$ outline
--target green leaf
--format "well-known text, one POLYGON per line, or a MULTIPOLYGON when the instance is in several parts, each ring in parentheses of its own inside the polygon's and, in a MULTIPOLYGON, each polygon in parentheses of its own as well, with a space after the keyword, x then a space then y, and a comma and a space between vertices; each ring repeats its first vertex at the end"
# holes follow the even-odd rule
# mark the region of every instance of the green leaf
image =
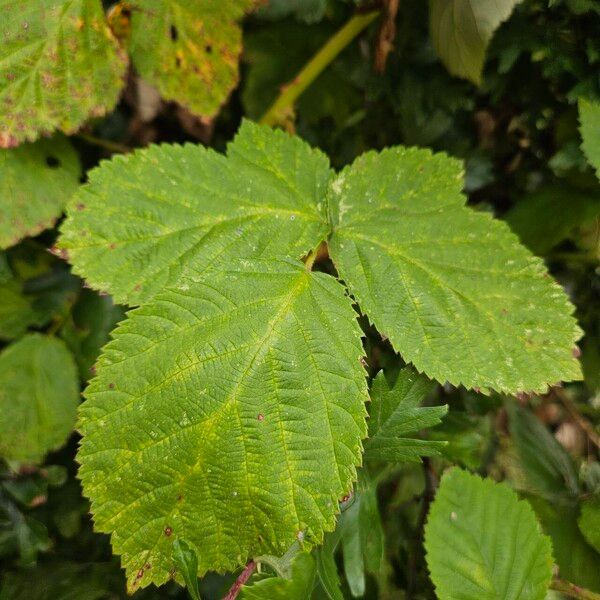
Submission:
POLYGON ((75 358, 81 379, 87 381, 93 373, 93 366, 100 352, 101 347, 109 340, 109 335, 119 321, 123 320, 125 313, 123 307, 114 304, 109 296, 101 296, 93 291, 84 289, 62 327, 59 335, 64 339, 75 358))
POLYGON ((421 149, 397 147, 378 153, 367 152, 339 174, 330 185, 330 208, 334 230, 329 242, 330 256, 363 311, 406 360, 432 378, 471 388, 487 388, 510 393, 522 391, 545 391, 549 384, 581 378, 580 365, 571 352, 581 333, 572 314, 574 309, 561 289, 548 275, 543 263, 522 246, 506 224, 466 207, 461 193, 462 173, 459 161, 421 149))
POLYGON ((233 258, 269 256, 300 257, 316 246, 328 234, 324 198, 330 175, 328 158, 299 139, 246 121, 229 147, 228 158, 198 146, 154 146, 127 156, 117 156, 91 172, 89 181, 73 198, 59 245, 68 252, 75 271, 97 288, 111 293, 117 302, 135 304, 148 299, 168 285, 176 282, 191 264, 196 274, 212 265, 226 264, 233 258))
POLYGON ((365 570, 378 576, 384 559, 385 545, 384 533, 378 506, 376 484, 368 480, 363 470, 350 506, 343 512, 338 521, 338 527, 341 532, 344 570, 350 591, 354 597, 364 596, 365 591, 365 570))
POLYGON ((597 496, 583 502, 581 508, 581 513, 578 520, 579 528, 589 544, 595 548, 600 553, 600 497, 597 496))
POLYGON ((393 388, 390 388, 382 370, 372 382, 369 427, 369 438, 365 444, 365 459, 369 459, 399 462, 420 462, 422 456, 438 455, 440 450, 444 445, 444 441, 430 441, 406 437, 419 431, 438 425, 448 410, 448 406, 421 407, 420 404, 433 389, 434 383, 419 374, 411 367, 406 367, 400 371, 393 388))
POLYGON ((577 496, 579 490, 578 479, 573 460, 561 445, 536 416, 513 401, 507 401, 507 408, 510 418, 510 432, 516 446, 521 463, 532 491, 551 499, 555 499, 561 495, 577 496))
POLYGON ((577 227, 592 223, 600 216, 600 194, 596 191, 583 191, 556 183, 542 188, 520 200, 504 217, 511 228, 531 251, 539 255, 546 254, 559 243, 570 237, 577 227), (544 216, 543 220, 540 215, 544 216))
POLYGON ((75 132, 89 117, 102 115, 113 108, 118 98, 126 68, 126 60, 106 23, 100 0, 46 0, 41 7, 39 0, 0 0, 0 22, 2 26, 2 44, 0 48, 0 147, 11 147, 26 141, 32 141, 57 129, 67 133, 75 132))
POLYGON ((560 578, 600 593, 600 572, 597 567, 600 556, 593 547, 589 545, 576 524, 578 515, 576 507, 556 503, 552 504, 538 497, 533 497, 528 500, 534 508, 541 523, 545 533, 551 537, 554 557, 559 568, 558 573, 560 578))
POLYGON ((7 459, 25 462, 39 462, 49 450, 55 449, 63 445, 74 426, 79 395, 78 379, 73 359, 62 341, 38 334, 29 334, 5 349, 0 355, 0 456, 7 459))
POLYGON ((316 573, 315 559, 308 552, 300 552, 295 557, 291 565, 291 577, 287 579, 282 577, 272 577, 261 580, 249 586, 243 586, 241 596, 242 600, 307 600, 310 596, 314 585, 316 573))
POLYGON ((181 535, 198 552, 199 576, 210 570, 234 570, 250 557, 265 554, 281 555, 296 540, 310 544, 322 541, 324 531, 334 529, 339 499, 350 490, 361 455, 361 438, 366 436, 365 402, 368 398, 361 354, 360 331, 350 302, 334 278, 322 273, 312 273, 295 261, 241 261, 203 275, 203 264, 198 264, 200 273, 128 315, 98 360, 98 375, 89 385, 81 412, 82 443, 78 457, 85 494, 90 497, 97 530, 112 533, 113 550, 121 555, 131 589, 168 580, 172 565, 172 540, 181 535))
POLYGON ((65 204, 78 187, 81 170, 78 157, 68 140, 62 137, 56 137, 51 140, 44 139, 32 144, 27 144, 15 149, 0 152, 0 248, 6 248, 15 244, 26 236, 35 236, 45 229, 51 227, 62 212, 65 204))
POLYGON ((582 148, 587 158, 596 171, 600 179, 600 102, 594 102, 581 98, 579 101, 580 130, 582 138, 582 148))
POLYGON ((173 543, 173 558, 178 571, 182 576, 189 594, 193 600, 201 600, 198 583, 198 561, 196 552, 184 539, 176 539, 173 543))
POLYGON ((43 326, 50 318, 46 311, 37 309, 35 297, 23 294, 22 283, 14 278, 9 281, 4 283, 0 283, 0 339, 7 340, 12 340, 23 335, 29 326, 43 326))
POLYGON ((427 562, 438 597, 448 600, 497 600, 543 600, 552 577, 552 558, 550 541, 541 532, 533 511, 527 502, 521 501, 509 487, 453 467, 443 475, 440 486, 431 507, 425 531, 425 543, 427 562))
POLYGON ((179 102, 195 114, 207 117, 214 117, 238 81, 238 59, 241 52, 241 30, 237 22, 256 5, 257 0, 211 0, 207 2, 188 2, 184 0, 136 0, 131 3, 132 7, 130 51, 133 63, 140 75, 158 88, 163 98, 179 102))
POLYGON ((430 0, 430 35, 437 53, 451 74, 467 79, 479 86, 485 59, 486 49, 495 31, 501 23, 507 20, 515 7, 522 0, 430 0))
POLYGON ((345 600, 341 591, 341 583, 335 559, 335 553, 338 545, 341 539, 342 530, 338 527, 335 531, 325 536, 323 545, 316 550, 315 555, 317 566, 317 571, 320 583, 327 597, 331 600, 345 600))

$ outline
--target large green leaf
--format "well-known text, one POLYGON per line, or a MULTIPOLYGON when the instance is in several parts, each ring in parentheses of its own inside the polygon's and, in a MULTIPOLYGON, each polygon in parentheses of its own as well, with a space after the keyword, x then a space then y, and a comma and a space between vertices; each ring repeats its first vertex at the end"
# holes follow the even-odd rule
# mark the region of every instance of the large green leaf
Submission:
POLYGON ((46 228, 51 227, 62 212, 64 205, 78 187, 81 171, 78 156, 66 138, 58 137, 51 140, 42 140, 13 149, 0 152, 0 248, 6 248, 15 244, 24 237, 36 235, 46 228))
POLYGON ((90 182, 81 188, 71 203, 69 217, 63 225, 60 246, 68 252, 75 271, 97 288, 112 293, 118 302, 134 304, 147 299, 178 279, 189 264, 197 271, 217 263, 225 264, 232 258, 284 255, 298 258, 313 248, 326 236, 327 228, 324 194, 330 175, 328 158, 298 139, 246 121, 229 147, 227 157, 198 146, 154 146, 127 156, 119 156, 90 172, 90 182))
POLYGON ((462 172, 458 161, 424 150, 399 147, 361 156, 331 183, 329 200, 334 230, 329 243, 331 255, 340 274, 365 313, 408 362, 438 381, 508 392, 547 390, 548 384, 581 378, 580 365, 571 352, 581 333, 572 314, 573 308, 562 289, 549 277, 543 263, 521 245, 505 223, 465 207, 461 192, 462 172))
POLYGON ((238 61, 241 50, 241 29, 237 23, 245 13, 257 4, 257 0, 204 0, 200 2, 191 2, 184 0, 133 0, 132 4, 131 36, 130 51, 134 65, 141 75, 156 86, 165 99, 179 102, 196 114, 208 117, 215 115, 238 80, 238 61))
POLYGON ((25 462, 39 462, 48 451, 60 447, 73 429, 79 397, 79 389, 76 369, 72 357, 61 340, 37 334, 29 334, 5 349, 0 355, 0 457, 25 462))
POLYGON ((599 178, 600 176, 600 102, 592 102, 582 98, 579 101, 579 108, 580 128, 582 139, 582 148, 589 161, 596 170, 599 178))
POLYGON ((503 21, 507 20, 514 8, 522 0, 430 0, 430 35, 439 56, 452 74, 470 80, 476 84, 480 84, 486 50, 494 32, 503 21))
POLYGON ((135 311, 119 327, 99 360, 98 374, 88 388, 81 412, 82 445, 79 455, 84 492, 90 497, 97 529, 112 533, 112 545, 127 570, 129 589, 166 581, 173 566, 172 541, 181 536, 197 551, 200 575, 209 570, 234 570, 251 556, 264 554, 281 555, 297 539, 309 542, 322 540, 324 531, 334 528, 339 499, 350 490, 361 455, 361 440, 366 434, 364 402, 368 399, 361 355, 360 331, 352 307, 338 283, 328 275, 309 272, 297 261, 244 261, 186 280, 135 311))
POLYGON ((365 459, 371 459, 398 462, 420 462, 422 456, 437 455, 444 445, 444 441, 430 441, 407 437, 427 428, 437 426, 447 411, 447 406, 421 407, 421 403, 432 389, 434 383, 419 374, 410 366, 401 370, 393 387, 391 389, 382 370, 372 382, 369 427, 369 438, 365 445, 365 459))
POLYGON ((445 472, 431 509, 425 531, 425 543, 427 562, 438 597, 444 600, 543 600, 552 576, 552 558, 550 541, 541 532, 532 509, 527 502, 521 501, 509 487, 468 473, 457 468, 445 472))
POLYGON ((102 115, 114 106, 123 83, 126 61, 106 23, 101 0, 0 0, 0 146, 10 147, 27 140, 32 141, 57 129, 70 133, 78 129, 89 117, 102 115))

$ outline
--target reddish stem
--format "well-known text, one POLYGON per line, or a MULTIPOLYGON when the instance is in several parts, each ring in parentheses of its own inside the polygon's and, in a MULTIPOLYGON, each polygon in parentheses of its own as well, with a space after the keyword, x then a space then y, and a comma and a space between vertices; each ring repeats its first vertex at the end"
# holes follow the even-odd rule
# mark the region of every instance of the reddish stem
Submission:
POLYGON ((234 600, 236 599, 241 588, 248 580, 256 568, 256 564, 252 559, 237 578, 226 595, 222 600, 234 600))

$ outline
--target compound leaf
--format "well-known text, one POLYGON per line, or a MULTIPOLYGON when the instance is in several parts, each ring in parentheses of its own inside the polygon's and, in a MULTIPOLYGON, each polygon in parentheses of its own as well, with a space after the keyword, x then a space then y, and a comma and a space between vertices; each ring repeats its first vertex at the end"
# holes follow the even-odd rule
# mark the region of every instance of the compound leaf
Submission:
POLYGON ((73 359, 62 341, 38 334, 29 334, 5 349, 0 355, 0 456, 7 459, 25 462, 39 462, 48 451, 60 447, 73 429, 79 397, 79 388, 76 368, 73 359))
POLYGON ((562 289, 549 277, 543 263, 522 246, 505 223, 465 207, 460 190, 463 175, 458 161, 426 150, 397 147, 378 153, 368 152, 342 171, 331 184, 329 197, 334 231, 329 241, 330 253, 339 272, 363 310, 406 360, 438 381, 475 388, 489 388, 504 392, 545 391, 550 383, 581 378, 580 365, 571 352, 581 332, 572 316, 573 308, 562 289))
POLYGON ((271 256, 300 257, 318 244, 327 234, 326 212, 323 199, 330 174, 328 158, 299 139, 246 121, 229 147, 227 157, 198 146, 154 146, 127 156, 117 156, 91 172, 88 184, 81 187, 72 200, 59 245, 67 251, 76 273, 87 279, 95 287, 111 293, 118 302, 135 304, 148 299, 179 278, 190 264, 197 272, 217 263, 225 264, 232 258, 271 256))
POLYGON ((428 428, 438 425, 447 411, 447 406, 421 407, 421 403, 432 389, 435 384, 410 367, 406 367, 400 371, 394 387, 390 388, 382 370, 372 382, 369 427, 369 438, 365 445, 365 458, 397 462, 420 462, 422 456, 438 455, 445 442, 414 439, 407 436, 428 428))
POLYGON ((98 375, 89 385, 81 412, 82 443, 79 455, 84 492, 91 498, 96 527, 112 534, 112 545, 126 569, 130 589, 166 581, 173 566, 172 541, 182 536, 197 552, 200 576, 208 570, 234 570, 251 556, 283 554, 295 541, 322 541, 324 531, 334 528, 339 499, 349 492, 360 460, 362 439, 366 434, 366 383, 361 361, 360 331, 351 304, 340 285, 329 275, 310 272, 298 261, 242 261, 187 279, 130 314, 118 328, 98 362, 98 375))
POLYGON ((156 86, 165 99, 177 101, 196 114, 207 117, 215 115, 237 82, 238 78, 238 61, 241 50, 241 30, 237 22, 257 4, 257 0, 212 0, 201 2, 188 2, 184 0, 137 0, 132 3, 131 38, 130 51, 134 65, 143 77, 156 86))
POLYGON ((486 50, 494 32, 502 22, 508 19, 514 8, 521 0, 430 0, 430 35, 438 55, 452 74, 469 80, 478 85, 481 81, 481 76, 484 63, 486 50))
POLYGON ((579 101, 579 108, 580 128, 582 139, 582 148, 586 156, 591 164, 595 169, 600 178, 600 102, 592 102, 582 98, 579 101))
POLYGON ((42 3, 37 0, 0 0, 0 32, 2 39, 0 50, 0 147, 15 146, 27 140, 32 141, 57 129, 70 134, 90 117, 102 115, 114 106, 122 87, 127 61, 107 25, 100 0, 47 0, 42 3))
POLYGON ((0 248, 6 248, 15 244, 24 237, 36 235, 46 228, 51 227, 62 212, 65 204, 78 187, 81 169, 78 157, 68 140, 62 137, 57 137, 51 140, 43 139, 35 143, 0 152, 0 248))
POLYGON ((427 562, 438 597, 447 600, 495 600, 499 598, 506 600, 543 600, 551 579, 553 563, 550 540, 542 534, 534 513, 529 504, 520 500, 509 487, 468 473, 457 468, 453 468, 445 473, 431 508, 425 530, 425 543, 427 562))

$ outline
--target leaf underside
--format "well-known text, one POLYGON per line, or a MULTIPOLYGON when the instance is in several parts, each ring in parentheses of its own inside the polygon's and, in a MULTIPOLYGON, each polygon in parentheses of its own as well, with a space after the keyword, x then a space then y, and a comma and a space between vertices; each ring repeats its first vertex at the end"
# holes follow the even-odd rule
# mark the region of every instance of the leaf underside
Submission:
POLYGON ((29 334, 0 352, 0 457, 25 462, 39 462, 47 452, 62 445, 73 429, 79 397, 79 389, 76 368, 72 358, 62 341, 38 334, 29 334))
POLYGON ((57 137, 51 140, 44 139, 32 144, 27 144, 17 148, 0 152, 0 248, 6 248, 15 244, 26 236, 33 236, 52 226, 61 213, 67 201, 78 187, 81 169, 76 152, 65 138, 57 137))
POLYGON ((562 289, 549 276, 542 262, 523 247, 505 223, 465 207, 461 193, 462 173, 458 161, 420 149, 393 148, 379 153, 368 152, 340 173, 330 186, 330 207, 333 213, 333 232, 329 241, 330 254, 341 276, 362 309, 405 359, 430 377, 470 388, 488 388, 503 392, 545 391, 549 384, 581 378, 580 366, 571 352, 581 333, 572 314, 574 309, 562 289))
POLYGON ((481 75, 484 64, 486 50, 494 32, 502 22, 508 19, 514 8, 521 0, 430 0, 430 36, 437 53, 451 74, 467 79, 478 85, 481 81, 481 75))
POLYGON ((103 115, 115 105, 123 82, 127 62, 105 21, 101 0, 0 0, 0 31, 2 38, 0 49, 0 147, 12 147, 58 129, 66 133, 73 133, 90 117, 103 115))
POLYGON ((195 114, 206 117, 213 117, 238 82, 238 60, 242 49, 240 28, 237 22, 257 4, 257 0, 211 0, 200 2, 190 2, 183 0, 137 0, 133 2, 130 50, 133 62, 140 75, 156 86, 165 99, 179 102, 195 114))
POLYGON ((427 562, 438 597, 450 600, 543 600, 552 576, 551 540, 542 534, 532 509, 527 502, 521 501, 509 487, 468 473, 454 467, 445 473, 431 507, 425 531, 425 545, 427 562))
POLYGON ((118 302, 136 304, 145 301, 180 278, 191 265, 197 272, 202 268, 228 263, 232 258, 289 256, 299 258, 317 245, 327 234, 327 225, 324 198, 331 171, 327 157, 298 139, 245 122, 229 147, 227 157, 198 146, 154 146, 127 156, 119 156, 90 172, 89 184, 81 187, 73 199, 69 216, 63 225, 60 247, 67 250, 75 271, 97 288, 112 294, 118 302))
POLYGON ((186 280, 132 313, 118 329, 99 361, 98 376, 89 384, 81 411, 80 475, 86 495, 90 497, 97 530, 111 532, 114 551, 122 556, 130 589, 166 582, 173 567, 171 548, 173 540, 181 536, 198 551, 199 576, 209 570, 233 570, 257 554, 281 555, 297 539, 317 542, 334 527, 339 499, 350 490, 362 452, 361 439, 366 436, 365 405, 367 395, 359 328, 350 302, 336 281, 326 274, 308 272, 300 262, 273 261, 233 261, 232 266, 186 280))

